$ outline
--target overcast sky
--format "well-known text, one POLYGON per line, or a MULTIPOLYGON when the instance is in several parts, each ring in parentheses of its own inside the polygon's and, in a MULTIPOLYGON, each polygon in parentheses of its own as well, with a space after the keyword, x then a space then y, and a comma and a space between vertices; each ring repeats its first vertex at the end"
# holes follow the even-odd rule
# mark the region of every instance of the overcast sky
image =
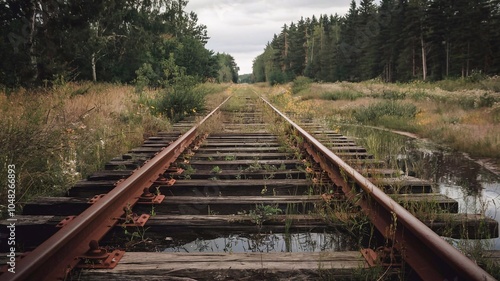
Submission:
POLYGON ((252 73, 252 62, 255 57, 262 53, 266 43, 272 39, 274 34, 278 34, 285 23, 298 22, 302 16, 306 18, 316 14, 317 18, 321 14, 336 14, 343 15, 348 11, 351 0, 258 0, 251 1, 245 0, 189 0, 186 11, 193 11, 199 16, 199 23, 207 25, 209 40, 206 47, 216 52, 224 52, 233 56, 240 69, 239 74, 252 73))

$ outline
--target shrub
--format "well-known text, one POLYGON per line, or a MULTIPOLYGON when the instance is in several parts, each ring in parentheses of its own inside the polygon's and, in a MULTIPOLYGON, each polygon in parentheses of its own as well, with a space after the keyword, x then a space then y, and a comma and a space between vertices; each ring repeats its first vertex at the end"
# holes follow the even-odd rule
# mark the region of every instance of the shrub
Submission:
POLYGON ((292 93, 295 94, 296 94, 304 90, 309 89, 312 82, 313 81, 309 78, 304 76, 298 76, 293 82, 292 89, 292 93))
POLYGON ((477 103, 476 102, 476 98, 472 96, 468 96, 470 97, 464 97, 459 99, 458 104, 465 110, 473 109, 476 108, 477 103))
POLYGON ((500 102, 500 98, 490 95, 487 93, 486 93, 479 97, 479 107, 493 107, 496 102, 500 102))
POLYGON ((205 91, 200 88, 196 88, 197 82, 195 78, 190 76, 182 76, 171 86, 166 88, 160 92, 153 104, 153 112, 157 115, 165 115, 170 119, 176 122, 187 116, 192 115, 199 111, 203 110, 205 106, 205 91))
POLYGON ((149 87, 158 87, 160 78, 158 74, 153 70, 152 65, 148 63, 144 63, 140 68, 135 71, 137 72, 135 72, 137 76, 135 80, 134 80, 136 87, 136 92, 142 92, 144 88, 149 87))
POLYGON ((272 71, 269 75, 269 82, 271 86, 273 86, 277 84, 282 84, 286 83, 286 78, 284 74, 280 71, 272 71))
POLYGON ((357 121, 364 123, 369 123, 374 122, 384 116, 390 116, 408 119, 412 119, 416 116, 417 110, 416 106, 412 104, 402 103, 395 101, 383 101, 360 109, 355 111, 353 115, 357 121))
POLYGON ((476 83, 486 79, 488 77, 480 70, 472 70, 471 74, 466 78, 467 82, 469 82, 476 83))

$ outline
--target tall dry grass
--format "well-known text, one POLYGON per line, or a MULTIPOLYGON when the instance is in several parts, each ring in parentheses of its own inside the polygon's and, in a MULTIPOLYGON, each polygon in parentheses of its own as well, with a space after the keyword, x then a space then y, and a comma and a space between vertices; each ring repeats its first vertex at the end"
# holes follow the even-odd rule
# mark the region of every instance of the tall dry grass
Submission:
MULTIPOLYGON (((148 108, 139 102, 133 87, 109 84, 72 83, 52 88, 33 90, 20 89, 12 93, 0 93, 0 154, 1 158, 0 173, 7 176, 7 165, 16 165, 17 182, 16 197, 17 205, 21 207, 24 203, 38 196, 61 195, 75 182, 92 172, 102 168, 104 163, 142 142, 144 136, 152 134, 160 130, 168 130, 169 124, 168 120, 152 116, 148 108)), ((3 181, 0 188, 0 209, 4 217, 6 198, 6 187, 3 181)))
POLYGON ((297 93, 290 95, 292 85, 276 94, 276 90, 270 94, 280 104, 282 109, 303 116, 312 116, 325 119, 334 124, 362 124, 409 132, 466 153, 475 158, 490 158, 500 166, 500 91, 500 77, 494 77, 479 81, 449 80, 432 83, 417 82, 402 84, 389 84, 373 81, 358 83, 341 82, 337 83, 313 83, 301 88, 297 93), (381 115, 371 119, 358 117, 366 116, 369 111, 373 111, 373 104, 395 101, 405 105, 414 105, 417 109, 417 114, 411 118, 388 115, 381 115))

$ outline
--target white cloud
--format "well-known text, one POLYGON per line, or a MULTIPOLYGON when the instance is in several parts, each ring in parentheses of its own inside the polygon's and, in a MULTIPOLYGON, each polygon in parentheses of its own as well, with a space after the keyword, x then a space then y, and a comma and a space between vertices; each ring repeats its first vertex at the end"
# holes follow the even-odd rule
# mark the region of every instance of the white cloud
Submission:
POLYGON ((319 18, 319 14, 336 14, 343 15, 348 11, 350 0, 327 1, 323 0, 258 0, 254 1, 232 0, 216 0, 212 1, 200 0, 190 0, 187 6, 186 11, 193 11, 198 15, 199 23, 206 25, 210 39, 206 47, 216 52, 224 52, 232 55, 240 69, 239 74, 252 73, 252 60, 262 52, 267 42, 271 40, 274 34, 279 33, 284 24, 288 24, 292 21, 296 23, 302 17, 306 18, 315 15, 319 18))

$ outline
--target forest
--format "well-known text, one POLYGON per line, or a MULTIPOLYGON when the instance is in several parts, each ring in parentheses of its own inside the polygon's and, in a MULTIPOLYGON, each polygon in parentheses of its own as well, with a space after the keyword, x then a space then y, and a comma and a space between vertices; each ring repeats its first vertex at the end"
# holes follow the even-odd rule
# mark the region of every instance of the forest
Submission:
POLYGON ((88 81, 134 83, 139 75, 141 83, 146 81, 151 87, 159 87, 167 80, 172 79, 174 65, 177 72, 194 78, 199 81, 237 82, 238 70, 233 57, 227 53, 219 54, 205 48, 208 38, 206 26, 199 23, 196 13, 184 11, 188 1, 184 0, 113 0, 95 1, 35 0, 29 1, 7 0, 0 3, 0 32, 3 39, 0 43, 0 86, 9 88, 21 86, 25 87, 44 86, 59 82, 72 81, 88 81))
POLYGON ((305 76, 322 82, 349 81, 355 82, 376 79, 386 82, 406 82, 416 80, 435 81, 447 78, 469 77, 479 79, 486 75, 499 75, 500 69, 500 0, 381 0, 379 4, 372 0, 361 0, 359 4, 353 0, 346 15, 326 15, 314 16, 284 25, 280 33, 275 34, 262 53, 253 60, 253 82, 285 83, 299 76, 305 76))

